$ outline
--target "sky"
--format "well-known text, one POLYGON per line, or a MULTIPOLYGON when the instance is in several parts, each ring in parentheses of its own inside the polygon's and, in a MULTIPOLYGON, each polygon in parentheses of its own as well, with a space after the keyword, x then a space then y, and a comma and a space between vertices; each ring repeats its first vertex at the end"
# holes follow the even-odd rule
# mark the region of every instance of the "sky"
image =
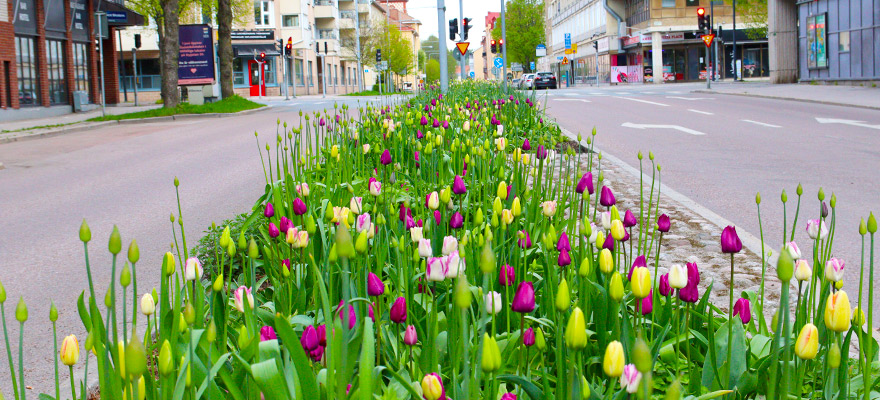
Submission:
MULTIPOLYGON (((485 32, 484 20, 489 11, 500 12, 501 0, 462 0, 465 18, 472 18, 468 40, 471 44, 469 49, 475 49, 485 32)), ((421 41, 432 35, 438 35, 437 0, 410 0, 407 4, 407 13, 421 21, 420 34, 421 41)), ((459 11, 459 0, 444 0, 446 8, 445 20, 443 26, 448 37, 448 20, 455 18, 460 18, 459 11)), ((447 49, 453 49, 455 45, 453 41, 447 41, 447 49)))

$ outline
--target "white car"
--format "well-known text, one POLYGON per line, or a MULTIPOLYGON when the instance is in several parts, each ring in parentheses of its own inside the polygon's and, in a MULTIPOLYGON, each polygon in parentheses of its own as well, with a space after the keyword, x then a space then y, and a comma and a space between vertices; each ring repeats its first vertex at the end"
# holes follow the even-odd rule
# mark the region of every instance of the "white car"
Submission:
POLYGON ((520 84, 520 88, 527 89, 531 89, 533 86, 534 82, 535 74, 531 73, 527 74, 523 74, 520 84))

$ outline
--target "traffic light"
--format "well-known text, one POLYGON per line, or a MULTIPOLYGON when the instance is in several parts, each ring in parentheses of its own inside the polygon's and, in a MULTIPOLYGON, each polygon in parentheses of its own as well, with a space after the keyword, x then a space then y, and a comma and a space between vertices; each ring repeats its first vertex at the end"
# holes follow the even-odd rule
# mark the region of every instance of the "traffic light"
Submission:
POLYGON ((135 48, 140 49, 141 47, 141 35, 139 34, 135 34, 134 37, 135 48))
POLYGON ((449 21, 449 40, 455 41, 456 34, 458 33, 458 20, 459 19, 455 18, 449 21))
POLYGON ((382 49, 376 49, 376 60, 377 62, 381 62, 382 61, 381 50, 382 49))
POLYGON ((491 42, 491 51, 492 53, 496 53, 496 40, 492 39, 491 42))
POLYGON ((700 31, 706 31, 710 25, 708 22, 708 15, 706 15, 706 11, 703 7, 699 7, 697 11, 698 21, 698 27, 700 31))
POLYGON ((290 55, 292 51, 292 37, 289 37, 287 41, 287 43, 285 47, 287 54, 290 55))
POLYGON ((598 41, 594 41, 593 44, 594 49, 597 51, 598 51, 598 41))
POLYGON ((265 62, 265 58, 266 56, 264 52, 261 52, 259 56, 259 62, 263 63, 265 62))
POLYGON ((463 31, 461 36, 462 36, 463 41, 466 41, 468 38, 468 32, 471 27, 470 23, 472 19, 470 18, 463 18, 463 31))
POLYGON ((500 39, 498 45, 498 52, 501 53, 503 52, 503 48, 504 44, 503 39, 500 39))
POLYGON ((320 46, 319 42, 315 42, 316 48, 315 50, 317 55, 318 54, 320 53, 320 46))

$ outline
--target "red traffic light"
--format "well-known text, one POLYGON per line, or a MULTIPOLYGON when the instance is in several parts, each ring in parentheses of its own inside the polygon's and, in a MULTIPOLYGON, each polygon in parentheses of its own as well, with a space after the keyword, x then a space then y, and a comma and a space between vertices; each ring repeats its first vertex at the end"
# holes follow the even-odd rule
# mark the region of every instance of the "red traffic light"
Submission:
POLYGON ((496 44, 496 40, 492 39, 494 40, 491 40, 491 44, 494 45, 496 44))
POLYGON ((265 53, 263 52, 260 53, 260 58, 263 59, 261 58, 265 58, 265 53))
POLYGON ((699 7, 697 11, 698 16, 702 16, 705 15, 705 9, 703 7, 699 7))

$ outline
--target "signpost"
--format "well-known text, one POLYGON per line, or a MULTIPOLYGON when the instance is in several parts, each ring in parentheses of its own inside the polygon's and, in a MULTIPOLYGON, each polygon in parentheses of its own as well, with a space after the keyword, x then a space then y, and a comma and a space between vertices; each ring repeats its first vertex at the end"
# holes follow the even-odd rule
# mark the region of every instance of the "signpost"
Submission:
POLYGON ((469 75, 471 79, 474 79, 475 77, 475 71, 470 71, 469 75))
POLYGON ((499 69, 503 67, 503 59, 500 57, 496 57, 493 61, 493 65, 495 68, 499 68, 499 69))
POLYGON ((571 38, 571 33, 565 33, 564 38, 564 42, 566 50, 567 49, 571 49, 572 45, 571 38))
POLYGON ((530 62, 530 71, 535 71, 535 62, 530 62))
POLYGON ((214 72, 213 39, 211 27, 204 24, 196 25, 180 25, 179 30, 178 86, 190 85, 213 84, 215 80, 214 72))
POLYGON ((469 42, 460 42, 456 43, 456 46, 461 55, 464 56, 466 53, 469 46, 469 42))
POLYGON ((715 37, 715 35, 711 33, 702 35, 702 39, 705 44, 707 49, 706 52, 706 77, 707 89, 711 89, 711 76, 713 73, 709 67, 710 63, 710 55, 709 50, 712 43, 715 37))

